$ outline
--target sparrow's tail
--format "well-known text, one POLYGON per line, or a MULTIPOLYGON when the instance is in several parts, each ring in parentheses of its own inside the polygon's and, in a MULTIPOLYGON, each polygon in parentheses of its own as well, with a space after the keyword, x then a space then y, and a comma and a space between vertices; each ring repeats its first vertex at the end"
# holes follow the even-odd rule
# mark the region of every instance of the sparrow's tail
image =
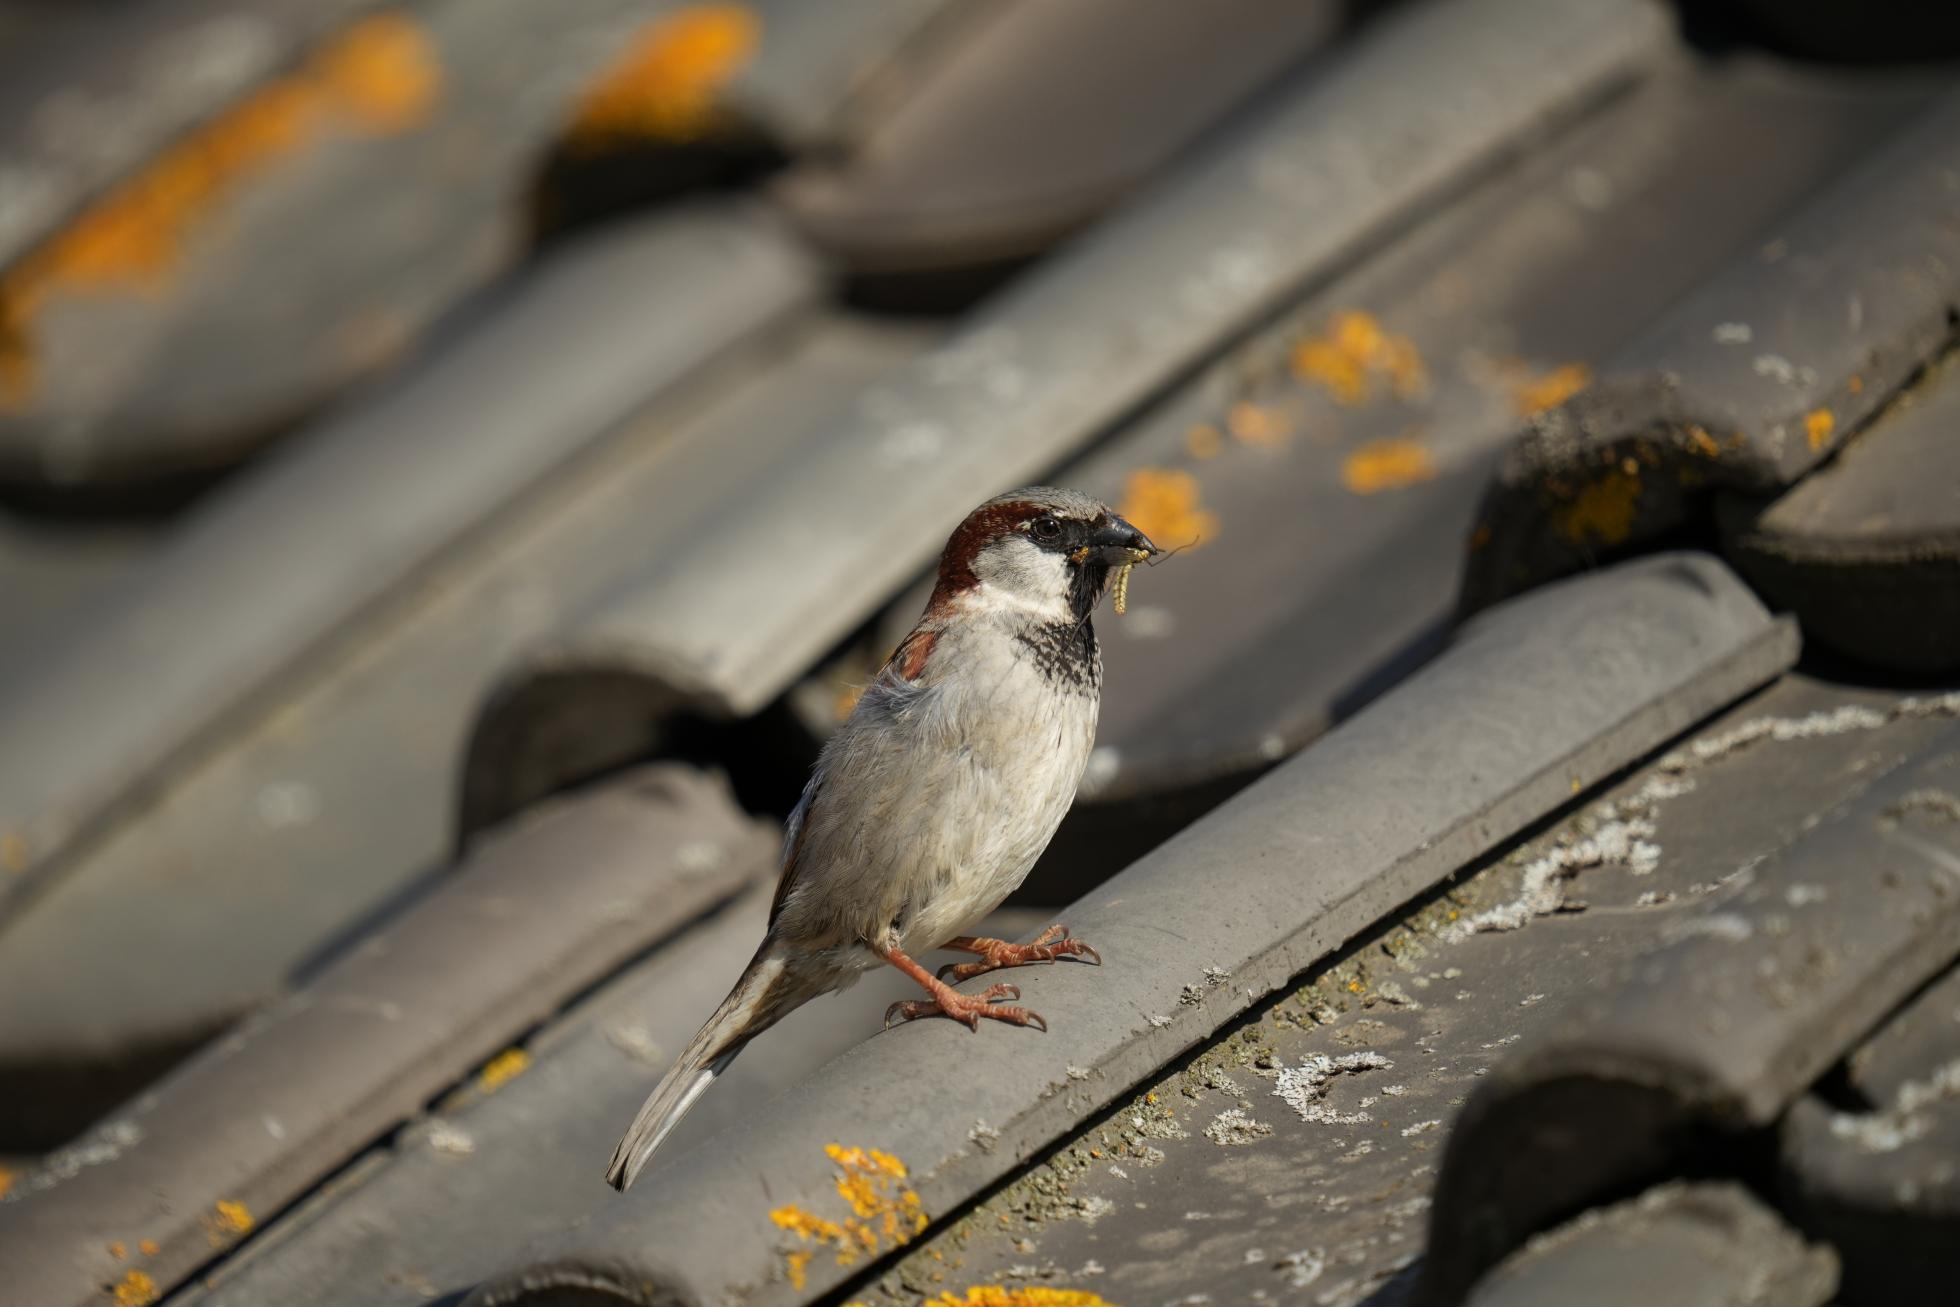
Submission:
POLYGON ((608 1183, 624 1192, 646 1166, 655 1150, 707 1087, 727 1068, 747 1042, 816 992, 789 975, 785 954, 771 942, 765 942, 725 999, 691 1041, 645 1102, 617 1147, 607 1173, 608 1183))

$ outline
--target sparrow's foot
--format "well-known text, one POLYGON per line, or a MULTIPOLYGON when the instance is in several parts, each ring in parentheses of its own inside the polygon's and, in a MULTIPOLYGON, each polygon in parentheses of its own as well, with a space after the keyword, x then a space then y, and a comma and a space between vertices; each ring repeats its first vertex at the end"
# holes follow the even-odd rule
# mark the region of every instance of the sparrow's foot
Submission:
POLYGON ((1020 997, 1019 988, 1010 984, 997 983, 978 995, 968 995, 947 988, 944 995, 930 999, 894 1002, 887 1010, 884 1023, 888 1030, 896 1021, 906 1021, 929 1016, 945 1016, 959 1021, 976 1031, 982 1018, 1004 1021, 1014 1025, 1033 1026, 1045 1032, 1047 1028, 1044 1018, 1025 1008, 1002 1003, 998 1000, 1020 997))
POLYGON ((980 937, 958 937, 944 944, 946 948, 980 955, 981 961, 943 966, 938 973, 939 979, 954 983, 1000 968, 1052 962, 1059 957, 1079 957, 1099 966, 1101 961, 1098 951, 1085 943, 1069 936, 1066 926, 1058 923, 1045 929, 1030 944, 1018 945, 997 939, 980 937))
POLYGON ((1004 1004, 997 1000, 1019 998, 1020 990, 1012 984, 998 983, 977 995, 961 993, 929 973, 915 961, 895 947, 888 946, 878 952, 883 959, 919 983, 931 997, 926 1000, 899 1001, 887 1009, 885 1024, 888 1029, 897 1020, 912 1020, 923 1016, 943 1015, 959 1021, 977 1032, 981 1018, 997 1020, 1047 1031, 1045 1020, 1026 1008, 1004 1004))

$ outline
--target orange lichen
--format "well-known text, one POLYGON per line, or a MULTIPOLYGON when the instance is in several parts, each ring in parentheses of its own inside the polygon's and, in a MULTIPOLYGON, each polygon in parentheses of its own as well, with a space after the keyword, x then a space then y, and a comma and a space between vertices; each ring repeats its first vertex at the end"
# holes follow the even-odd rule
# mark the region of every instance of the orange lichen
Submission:
POLYGON ((1343 460, 1342 483, 1351 493, 1371 494, 1432 479, 1437 474, 1433 459, 1426 447, 1411 439, 1398 438, 1368 442, 1358 447, 1343 460))
POLYGON ((1819 408, 1805 415, 1804 426, 1809 447, 1813 452, 1823 448, 1835 430, 1835 416, 1829 408, 1819 408))
POLYGON ((1690 447, 1693 451, 1711 459, 1719 457, 1721 452, 1720 444, 1700 425, 1689 425, 1686 429, 1686 437, 1690 447))
POLYGON ((1616 467, 1582 488, 1555 516, 1555 526, 1569 540, 1582 546, 1594 542, 1609 546, 1624 542, 1631 532, 1641 491, 1640 477, 1623 467, 1616 467))
POLYGON ((1511 383, 1513 405, 1521 415, 1529 416, 1557 406, 1588 386, 1592 379, 1591 369, 1586 364, 1574 362, 1562 365, 1548 372, 1534 376, 1528 374, 1511 383))
POLYGON ((313 74, 329 103, 372 133, 399 133, 425 121, 440 91, 441 69, 436 53, 419 26, 403 15, 383 13, 356 23, 322 50, 313 63, 313 74))
POLYGON ((1427 389, 1427 372, 1419 353, 1406 337, 1385 331, 1372 315, 1357 311, 1339 313, 1324 333, 1303 338, 1294 345, 1291 357, 1292 370, 1300 379, 1316 383, 1342 405, 1355 405, 1371 397, 1376 379, 1385 380, 1396 395, 1405 398, 1417 397, 1427 389))
POLYGON ((138 1252, 145 1256, 155 1256, 160 1250, 160 1245, 153 1239, 145 1238, 138 1241, 138 1252))
POLYGON ((1188 429, 1185 436, 1185 448, 1192 458, 1201 461, 1208 460, 1218 455, 1223 449, 1223 437, 1216 427, 1207 423, 1199 423, 1188 429))
MULTIPOLYGON (((882 1151, 829 1144, 824 1151, 838 1167, 834 1188, 852 1213, 841 1221, 834 1221, 792 1204, 771 1210, 770 1221, 805 1244, 832 1248, 839 1267, 849 1267, 864 1257, 905 1244, 928 1227, 929 1220, 915 1191, 906 1183, 907 1170, 899 1159, 882 1151)), ((803 1289, 815 1248, 801 1248, 785 1251, 785 1273, 795 1289, 803 1289)))
POLYGON ((1846 384, 1847 391, 1854 396, 1862 393, 1865 384, 1861 375, 1854 374, 1848 380, 1846 384))
POLYGON ((1019 1286, 984 1285, 968 1287, 961 1297, 949 1291, 923 1302, 920 1307, 1115 1307, 1098 1295, 1085 1290, 1063 1289, 1041 1286, 1019 1286))
POLYGON ((1142 468, 1128 474, 1118 512, 1158 544, 1166 548, 1190 548, 1216 536, 1219 527, 1216 516, 1200 507, 1200 487, 1195 475, 1181 470, 1142 468))
POLYGON ((567 134, 572 145, 587 149, 603 149, 624 140, 694 141, 714 130, 723 120, 716 94, 751 56, 761 38, 761 19, 741 4, 698 4, 650 21, 623 57, 596 82, 575 112, 567 134))
POLYGON ((127 1246, 117 1240, 106 1245, 106 1249, 112 1258, 119 1261, 127 1259, 127 1246))
POLYGON ((191 230, 245 183, 342 122, 363 135, 402 132, 423 120, 439 90, 441 72, 433 48, 419 27, 401 15, 382 13, 358 21, 330 41, 296 71, 268 83, 159 155, 152 163, 86 208, 48 241, 0 277, 0 407, 26 400, 34 385, 33 320, 59 294, 155 291, 176 268, 191 230))
POLYGON ((215 1205, 216 1216, 219 1227, 227 1233, 240 1236, 248 1233, 254 1228, 255 1222, 246 1206, 241 1202, 234 1200, 219 1200, 215 1205))
POLYGON ((0 870, 17 873, 25 869, 30 861, 30 850, 26 840, 16 833, 11 831, 0 834, 0 870))
POLYGON ((1284 443, 1290 433, 1285 418, 1274 410, 1245 401, 1232 404, 1226 418, 1226 425, 1232 436, 1242 443, 1257 446, 1275 446, 1284 443))
POLYGON ((143 1271, 133 1269, 126 1272, 122 1278, 113 1285, 111 1291, 117 1307, 144 1307, 157 1301, 159 1294, 158 1287, 154 1279, 143 1271))
POLYGON ((484 1093, 493 1093, 528 1069, 531 1061, 530 1055, 521 1048, 510 1048, 499 1054, 484 1065, 478 1074, 477 1083, 479 1090, 484 1093))

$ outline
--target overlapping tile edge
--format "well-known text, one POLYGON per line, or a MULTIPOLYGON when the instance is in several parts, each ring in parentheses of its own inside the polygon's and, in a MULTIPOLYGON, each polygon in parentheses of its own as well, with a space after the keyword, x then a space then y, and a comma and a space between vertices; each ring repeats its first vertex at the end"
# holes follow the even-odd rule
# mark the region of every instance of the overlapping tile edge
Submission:
POLYGON ((521 1049, 490 1059, 571 995, 661 936, 736 895, 772 869, 777 835, 738 810, 722 782, 681 766, 656 765, 547 804, 483 846, 448 878, 293 994, 188 1061, 84 1139, 19 1181, 0 1207, 0 1259, 11 1267, 4 1290, 36 1303, 94 1304, 102 1283, 128 1271, 111 1249, 141 1247, 136 1269, 167 1290, 216 1252, 227 1248, 481 1062, 486 1085, 522 1067, 521 1049))

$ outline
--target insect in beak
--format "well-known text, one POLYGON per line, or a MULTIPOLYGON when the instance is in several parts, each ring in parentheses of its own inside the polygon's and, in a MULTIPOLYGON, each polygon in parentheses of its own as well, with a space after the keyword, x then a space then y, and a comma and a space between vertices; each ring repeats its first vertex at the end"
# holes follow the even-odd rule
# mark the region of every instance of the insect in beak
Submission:
POLYGON ((1127 607, 1127 591, 1132 569, 1135 565, 1149 559, 1154 551, 1138 548, 1130 551, 1131 559, 1118 565, 1114 571, 1112 581, 1112 610, 1117 615, 1125 615, 1127 607))

